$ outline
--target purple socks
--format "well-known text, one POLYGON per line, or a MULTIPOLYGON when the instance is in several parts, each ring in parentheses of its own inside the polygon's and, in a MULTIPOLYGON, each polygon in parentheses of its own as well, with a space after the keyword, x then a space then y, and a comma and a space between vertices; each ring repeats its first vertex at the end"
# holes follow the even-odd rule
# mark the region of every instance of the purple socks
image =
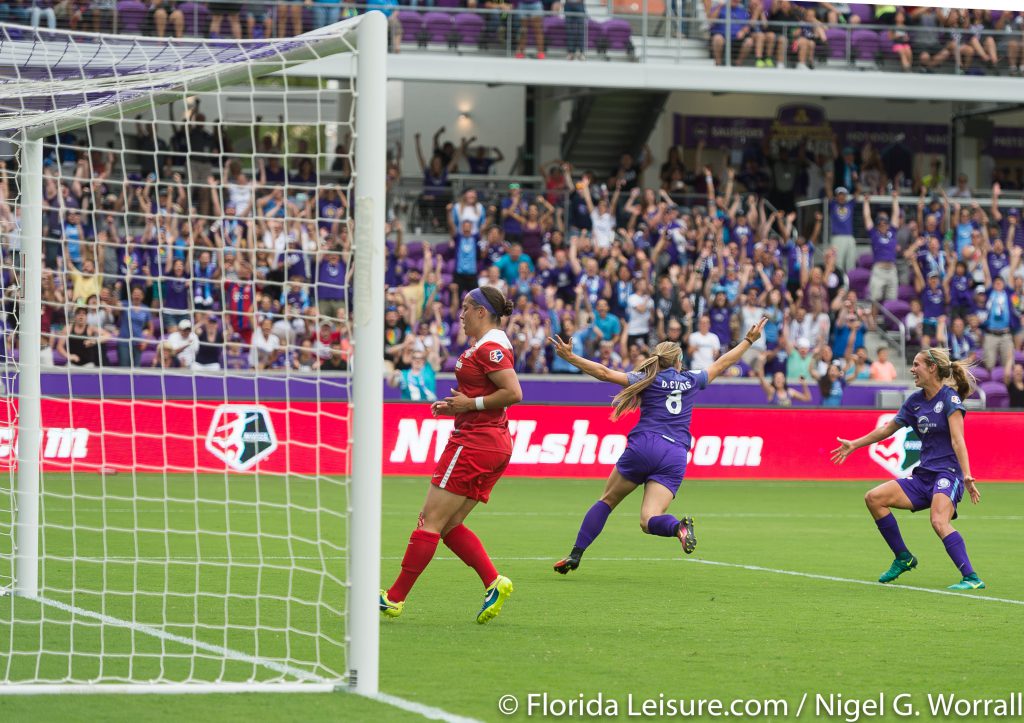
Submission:
POLYGON ((894 554, 898 557, 904 553, 908 553, 908 549, 903 540, 899 529, 897 521, 891 511, 887 516, 875 521, 879 531, 894 554))
POLYGON ((967 555, 965 544, 959 532, 955 531, 943 538, 943 543, 949 556, 964 578, 975 573, 967 555))
POLYGON ((581 550, 585 550, 601 532, 612 510, 607 503, 597 500, 587 512, 583 520, 576 540, 575 547, 581 550))
POLYGON ((675 537, 679 523, 678 519, 670 514, 663 515, 652 517, 648 520, 647 527, 648 534, 665 537, 675 537))

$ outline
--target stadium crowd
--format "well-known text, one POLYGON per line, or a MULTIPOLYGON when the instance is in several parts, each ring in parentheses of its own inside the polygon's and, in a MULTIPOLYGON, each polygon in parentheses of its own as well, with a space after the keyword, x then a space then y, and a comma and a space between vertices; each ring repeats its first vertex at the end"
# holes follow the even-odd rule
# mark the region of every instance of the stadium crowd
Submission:
MULTIPOLYGON (((888 348, 869 355, 867 333, 902 322, 909 345, 948 345, 954 359, 978 359, 983 377, 1006 382, 1013 401, 1020 401, 1021 315, 1024 311, 1024 229, 1018 209, 1000 207, 1000 192, 1018 183, 1000 170, 987 208, 972 200, 965 177, 946 189, 938 166, 918 179, 889 174, 873 148, 834 147, 832 155, 750 148, 740 167, 704 162, 698 145, 693 167, 684 166, 678 147, 655 169, 648 148, 637 158, 624 153, 617 167, 602 174, 557 161, 543 165, 544 190, 530 193, 514 184, 485 198, 472 188, 451 199, 449 171, 487 172, 496 160, 488 148, 443 141, 441 128, 427 153, 415 138, 425 183, 414 221, 443 224, 449 240, 436 245, 406 238, 406 225, 394 215, 388 222, 386 341, 384 355, 392 380, 411 398, 430 398, 435 372, 450 371, 467 341, 458 324, 460 296, 476 286, 494 285, 516 303, 506 326, 520 373, 578 373, 551 353, 547 336, 571 337, 578 353, 628 371, 658 340, 679 340, 689 368, 705 368, 761 315, 770 319, 763 338, 747 353, 738 373, 760 379, 771 402, 787 405, 817 383, 826 404, 839 405, 845 384, 858 378, 892 382, 898 373, 888 348), (891 206, 873 206, 859 193, 906 186, 921 188, 908 203, 893 190, 891 206), (821 211, 800 223, 792 205, 798 199, 823 197, 821 211), (857 257, 854 237, 869 238, 872 252, 857 257)), ((252 170, 233 159, 217 167, 228 141, 205 128, 201 112, 164 141, 149 122, 136 124, 133 155, 122 158, 109 151, 80 152, 70 136, 50 148, 44 173, 44 363, 89 366, 344 370, 348 365, 351 264, 346 189, 351 173, 346 143, 340 146, 327 183, 304 148, 285 156, 279 134, 262 137, 252 170), (194 152, 188 165, 180 155, 186 147, 194 152)), ((4 242, 5 326, 12 330, 17 279, 12 275, 20 222, 13 209, 14 175, 2 165, 0 220, 4 242)), ((400 158, 389 160, 389 179, 398 180, 400 158)))
MULTIPOLYGON (((507 48, 521 59, 531 44, 533 56, 541 60, 556 47, 570 59, 584 59, 587 50, 616 48, 634 57, 630 23, 619 16, 602 24, 589 21, 583 0, 307 0, 303 2, 244 2, 237 0, 210 2, 158 0, 6 0, 0 3, 0 21, 38 27, 170 37, 252 38, 289 37, 376 9, 389 17, 391 52, 399 52, 403 44, 437 44, 507 48)), ((969 73, 997 72, 1020 75, 1024 64, 1024 12, 836 2, 812 2, 784 0, 674 0, 664 6, 672 36, 708 37, 710 54, 716 63, 809 69, 822 59, 884 61, 907 71, 931 72, 947 68, 969 73)), ((616 3, 613 12, 635 14, 636 9, 616 3)))

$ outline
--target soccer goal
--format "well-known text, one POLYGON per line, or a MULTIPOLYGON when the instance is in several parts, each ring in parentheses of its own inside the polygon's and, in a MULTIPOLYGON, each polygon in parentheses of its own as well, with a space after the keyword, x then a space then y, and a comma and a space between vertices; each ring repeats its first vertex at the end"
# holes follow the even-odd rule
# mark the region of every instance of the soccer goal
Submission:
POLYGON ((324 691, 347 687, 369 695, 377 692, 386 129, 386 20, 371 12, 294 38, 247 41, 149 38, 35 31, 0 24, 0 332, 4 393, 0 409, 0 692, 324 691))

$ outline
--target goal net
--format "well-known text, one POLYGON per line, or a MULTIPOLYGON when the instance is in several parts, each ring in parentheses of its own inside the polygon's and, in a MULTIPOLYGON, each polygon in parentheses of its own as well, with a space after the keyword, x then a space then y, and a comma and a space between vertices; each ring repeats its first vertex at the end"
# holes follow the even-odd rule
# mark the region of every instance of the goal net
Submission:
POLYGON ((373 12, 293 38, 260 41, 180 40, 49 32, 0 25, 0 322, 3 398, 0 411, 0 692, 147 690, 325 690, 345 685, 376 693, 383 292, 383 243, 386 26, 383 17, 373 12))

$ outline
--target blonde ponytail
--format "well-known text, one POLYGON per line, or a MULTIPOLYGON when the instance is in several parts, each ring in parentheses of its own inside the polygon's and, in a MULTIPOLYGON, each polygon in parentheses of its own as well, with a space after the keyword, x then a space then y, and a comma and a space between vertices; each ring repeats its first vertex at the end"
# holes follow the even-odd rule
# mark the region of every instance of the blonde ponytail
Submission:
POLYGON ((613 400, 614 410, 611 416, 611 420, 616 420, 639 407, 641 393, 653 383, 658 373, 663 370, 674 367, 682 356, 682 351, 678 344, 671 342, 662 342, 655 347, 652 355, 647 357, 634 371, 645 373, 644 377, 620 391, 613 400))
POLYGON ((972 364, 964 361, 952 361, 947 349, 933 349, 923 350, 929 364, 937 368, 938 377, 942 383, 955 388, 962 401, 966 400, 977 386, 977 381, 971 370, 972 364))

